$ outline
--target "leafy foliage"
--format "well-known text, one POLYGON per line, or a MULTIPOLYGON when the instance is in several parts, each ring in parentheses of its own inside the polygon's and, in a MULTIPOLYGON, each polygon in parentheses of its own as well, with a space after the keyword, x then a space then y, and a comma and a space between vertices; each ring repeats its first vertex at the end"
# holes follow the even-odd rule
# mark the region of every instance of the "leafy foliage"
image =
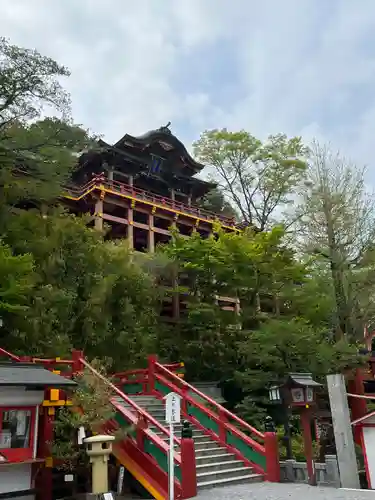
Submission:
POLYGON ((33 261, 31 254, 26 254, 18 256, 13 255, 10 247, 0 242, 0 318, 6 313, 25 311, 27 307, 28 299, 32 290, 34 280, 33 261))
POLYGON ((49 106, 59 111, 64 115, 70 114, 70 98, 59 82, 60 77, 69 76, 68 69, 60 65, 50 58, 43 56, 35 50, 24 49, 11 44, 4 38, 0 38, 0 133, 15 120, 26 121, 39 117, 45 107, 49 106))
MULTIPOLYGON (((218 181, 218 186, 229 199, 244 221, 259 228, 260 230, 269 229, 275 221, 277 212, 284 209, 291 203, 294 192, 303 179, 306 168, 306 158, 307 150, 303 145, 301 139, 297 137, 289 139, 283 134, 270 136, 264 144, 246 131, 230 132, 226 129, 205 131, 194 145, 194 152, 198 159, 213 169, 213 179, 218 181)), ((280 213, 277 218, 280 222, 280 213)))
POLYGON ((238 218, 235 210, 229 202, 228 202, 220 189, 214 188, 207 193, 204 197, 200 199, 198 203, 200 207, 201 207, 216 214, 221 215, 232 218, 238 218))
POLYGON ((375 197, 367 190, 364 178, 364 171, 338 154, 334 154, 327 148, 315 143, 311 151, 308 173, 310 188, 305 190, 301 206, 299 208, 301 215, 299 231, 299 239, 305 252, 312 253, 319 256, 323 265, 330 271, 330 288, 335 314, 334 321, 337 339, 343 336, 357 340, 363 336, 364 325, 372 320, 372 290, 374 285, 371 258, 375 235, 375 197))
POLYGON ((129 366, 136 365, 152 351, 157 309, 157 291, 151 279, 131 259, 126 245, 104 242, 101 235, 92 229, 87 228, 84 220, 54 209, 44 217, 30 210, 9 221, 5 239, 19 256, 29 252, 34 258, 36 279, 32 296, 29 301, 29 309, 25 314, 6 321, 5 327, 8 333, 8 343, 13 349, 47 355, 66 355, 72 347, 85 350, 89 357, 110 357, 120 369, 124 368, 123 351, 127 352, 129 366))
MULTIPOLYGON (((78 446, 78 431, 80 427, 84 427, 86 435, 91 435, 99 432, 102 424, 115 417, 115 412, 110 400, 113 395, 112 391, 108 385, 90 371, 86 369, 74 379, 78 385, 72 396, 72 407, 64 407, 60 408, 54 423, 55 438, 52 444, 52 453, 60 463, 60 467, 71 471, 81 465, 87 464, 87 460, 86 453, 83 446, 78 446)), ((97 360, 93 360, 91 364, 94 367, 105 376, 105 367, 97 360)), ((127 430, 123 429, 116 435, 117 439, 122 439, 126 436, 127 430)))

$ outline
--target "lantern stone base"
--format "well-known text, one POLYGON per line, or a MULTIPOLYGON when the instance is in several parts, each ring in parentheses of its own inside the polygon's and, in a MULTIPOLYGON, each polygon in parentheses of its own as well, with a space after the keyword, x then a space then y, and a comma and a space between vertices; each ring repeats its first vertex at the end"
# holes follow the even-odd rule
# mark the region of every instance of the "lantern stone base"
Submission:
MULTIPOLYGON (((315 463, 317 483, 320 486, 327 486, 336 488, 340 488, 340 479, 337 459, 335 455, 325 455, 325 463, 315 463)), ((308 478, 307 465, 305 462, 298 462, 292 459, 292 460, 280 461, 281 482, 287 482, 304 483, 308 484, 309 480, 308 478)))

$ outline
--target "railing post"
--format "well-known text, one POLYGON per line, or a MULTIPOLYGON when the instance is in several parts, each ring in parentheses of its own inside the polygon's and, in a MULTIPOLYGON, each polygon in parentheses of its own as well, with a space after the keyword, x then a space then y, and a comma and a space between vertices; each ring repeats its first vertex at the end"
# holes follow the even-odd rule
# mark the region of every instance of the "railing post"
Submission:
POLYGON ((182 498, 185 499, 192 498, 197 496, 197 484, 196 465, 195 450, 191 427, 189 421, 184 421, 182 430, 180 451, 181 457, 181 480, 182 498))
POLYGON ((277 435, 275 431, 275 427, 271 417, 267 415, 265 424, 264 443, 265 450, 266 466, 266 472, 265 479, 270 482, 280 482, 280 468, 279 455, 278 442, 277 435))
POLYGON ((155 392, 155 365, 157 361, 157 356, 154 354, 148 357, 148 392, 151 394, 155 392))
POLYGON ((279 458, 278 441, 277 436, 275 432, 265 432, 264 437, 265 450, 266 460, 266 480, 272 482, 280 482, 280 465, 279 458))
POLYGON ((81 361, 81 357, 83 360, 84 356, 84 352, 80 350, 73 350, 72 353, 72 374, 73 376, 83 371, 84 367, 81 361))
POLYGON ((136 430, 136 441, 138 446, 141 451, 144 451, 144 432, 143 432, 148 426, 148 422, 144 419, 143 415, 138 415, 138 420, 136 430))

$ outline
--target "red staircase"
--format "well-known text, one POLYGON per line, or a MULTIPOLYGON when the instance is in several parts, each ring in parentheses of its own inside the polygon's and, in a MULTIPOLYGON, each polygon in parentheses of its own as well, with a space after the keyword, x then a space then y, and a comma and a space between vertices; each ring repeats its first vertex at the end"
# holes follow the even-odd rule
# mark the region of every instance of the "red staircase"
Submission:
MULTIPOLYGON (((197 495, 197 488, 229 483, 265 480, 276 482, 280 480, 277 439, 275 433, 262 433, 186 382, 176 373, 182 369, 183 364, 161 365, 155 356, 149 357, 148 369, 117 373, 113 378, 114 384, 98 372, 85 360, 82 352, 74 350, 72 360, 52 359, 48 360, 28 357, 17 357, 1 349, 0 353, 16 361, 28 361, 41 363, 50 369, 63 366, 62 374, 69 377, 84 369, 89 370, 111 388, 115 395, 111 401, 117 413, 113 420, 103 423, 103 432, 112 433, 122 426, 128 430, 127 438, 115 443, 114 454, 140 484, 157 500, 168 499, 168 453, 169 430, 164 426, 163 397, 171 391, 178 393, 182 399, 182 416, 191 423, 193 430, 193 439, 175 436, 175 499, 191 498, 197 495)), ((43 500, 51 500, 51 486, 50 469, 44 468, 41 476, 46 486, 43 490, 43 500)), ((43 441, 47 435, 51 441, 52 418, 45 416, 47 421, 41 421, 41 428, 46 430, 38 437, 43 441)), ((48 457, 48 446, 41 442, 44 456, 48 457)))
MULTIPOLYGON (((128 400, 125 405, 117 400, 117 409, 128 410, 137 406, 136 412, 143 417, 149 431, 162 439, 166 445, 169 435, 168 430, 159 426, 163 420, 161 401, 168 392, 177 392, 182 398, 182 416, 192 424, 195 441, 195 449, 188 465, 181 446, 184 440, 175 439, 176 448, 181 450, 181 468, 180 475, 183 482, 187 474, 183 470, 194 468, 196 472, 193 479, 194 485, 187 486, 191 494, 197 486, 203 487, 236 482, 249 482, 255 480, 279 481, 280 476, 277 439, 274 433, 261 433, 212 399, 185 381, 176 373, 183 367, 182 363, 164 366, 158 362, 155 356, 150 356, 147 369, 116 374, 117 384, 127 394, 128 400), (216 457, 211 469, 216 468, 211 475, 205 449, 210 451, 209 459, 216 457), (220 454, 228 467, 223 469, 222 462, 217 459, 220 454), (199 470, 205 470, 202 474, 199 470)), ((167 460, 154 456, 157 460, 159 467, 166 472, 167 460)), ((182 498, 189 498, 182 487, 182 498)), ((148 447, 147 452, 152 455, 152 448, 148 447)))

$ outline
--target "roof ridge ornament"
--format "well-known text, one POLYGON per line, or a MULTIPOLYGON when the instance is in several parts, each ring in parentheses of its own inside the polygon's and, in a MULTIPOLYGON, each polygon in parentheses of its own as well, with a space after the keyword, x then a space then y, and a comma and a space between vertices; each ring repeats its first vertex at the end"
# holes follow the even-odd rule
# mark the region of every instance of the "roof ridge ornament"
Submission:
POLYGON ((169 133, 167 134, 172 134, 172 133, 169 127, 170 127, 171 123, 171 121, 169 121, 165 126, 161 126, 158 130, 160 132, 169 133))

